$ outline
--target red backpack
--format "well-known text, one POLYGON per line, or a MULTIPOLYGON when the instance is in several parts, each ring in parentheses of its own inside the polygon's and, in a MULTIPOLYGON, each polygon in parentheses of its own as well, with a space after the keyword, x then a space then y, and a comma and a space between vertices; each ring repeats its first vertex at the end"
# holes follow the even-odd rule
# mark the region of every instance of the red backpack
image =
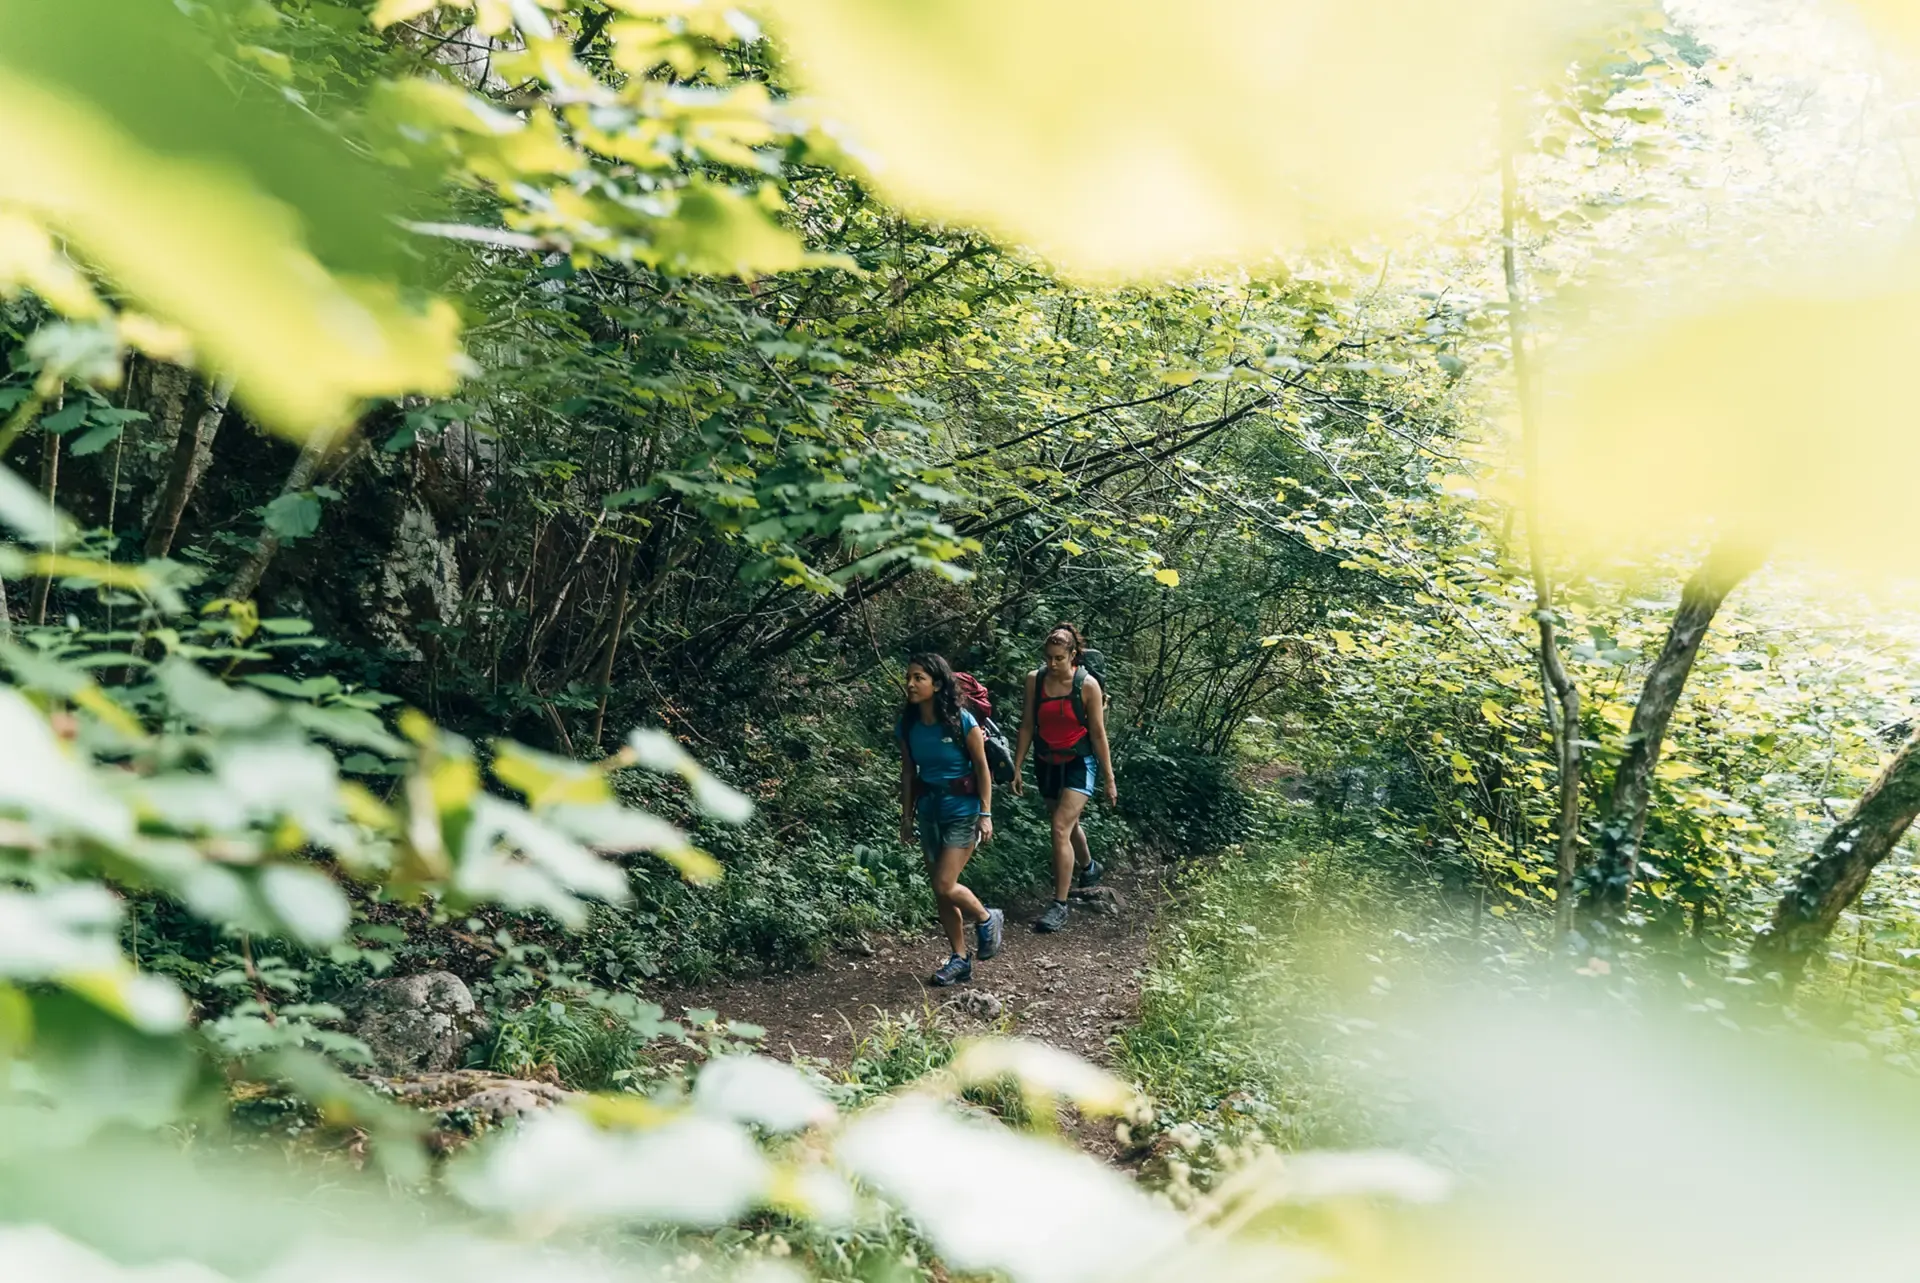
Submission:
POLYGON ((973 714, 976 720, 984 724, 992 718, 992 708, 990 695, 986 687, 970 673, 956 672, 954 676, 955 691, 962 708, 973 714))

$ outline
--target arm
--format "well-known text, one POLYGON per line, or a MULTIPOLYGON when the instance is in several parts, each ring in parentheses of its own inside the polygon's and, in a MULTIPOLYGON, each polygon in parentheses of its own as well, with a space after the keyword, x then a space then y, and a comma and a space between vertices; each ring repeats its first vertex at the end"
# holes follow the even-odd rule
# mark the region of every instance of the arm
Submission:
POLYGON ((981 806, 980 834, 983 841, 991 839, 993 831, 991 810, 993 782, 984 747, 984 730, 977 725, 967 735, 968 750, 974 766, 978 794, 981 806))
POLYGON ((915 841, 914 826, 914 805, 913 794, 914 768, 911 757, 902 743, 900 783, 901 815, 900 833, 902 842, 910 845, 915 841))
POLYGON ((1089 675, 1084 681, 1082 690, 1089 723, 1088 730, 1094 742, 1095 752, 1105 780, 1105 795, 1109 805, 1117 805, 1117 783, 1114 775, 1105 721, 1105 699, 1097 681, 1089 675))
POLYGON ((1036 678, 1031 673, 1026 678, 1025 693, 1014 761, 1013 779, 1011 783, 1012 790, 1017 797, 1023 792, 1023 766, 1031 745, 1034 733, 1036 678))

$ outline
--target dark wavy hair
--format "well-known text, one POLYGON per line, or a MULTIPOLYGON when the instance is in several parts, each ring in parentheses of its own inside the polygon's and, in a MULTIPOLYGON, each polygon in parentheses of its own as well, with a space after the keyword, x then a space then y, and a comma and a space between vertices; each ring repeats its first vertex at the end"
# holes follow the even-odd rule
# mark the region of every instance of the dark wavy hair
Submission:
MULTIPOLYGON (((934 682, 933 704, 936 718, 946 729, 956 742, 964 742, 960 704, 953 670, 947 660, 937 653, 921 652, 909 656, 907 666, 920 666, 934 682)), ((911 727, 911 719, 919 717, 915 706, 910 700, 903 700, 899 716, 900 733, 904 736, 911 727)))
POLYGON ((1056 623, 1043 640, 1043 652, 1046 645, 1060 642, 1068 646, 1070 659, 1077 664, 1081 655, 1086 649, 1085 640, 1075 625, 1069 622, 1056 623))

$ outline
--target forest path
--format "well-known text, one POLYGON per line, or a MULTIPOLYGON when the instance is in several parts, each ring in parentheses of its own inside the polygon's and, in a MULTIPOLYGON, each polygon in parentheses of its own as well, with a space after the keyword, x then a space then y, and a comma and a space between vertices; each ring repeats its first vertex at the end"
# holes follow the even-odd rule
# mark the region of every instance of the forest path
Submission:
POLYGON ((1112 1037, 1135 1020, 1149 953, 1149 930, 1167 899, 1166 866, 1153 863, 1111 870, 1095 893, 1099 905, 1076 899, 1067 928, 1049 935, 1034 934, 1030 926, 1046 901, 1008 903, 1005 946, 993 960, 975 963, 973 981, 948 989, 931 988, 926 979, 946 955, 933 927, 910 937, 870 936, 871 957, 836 953, 815 969, 679 990, 657 996, 670 1011, 683 1007, 711 1007, 723 1017, 764 1027, 763 1051, 778 1057, 805 1055, 846 1067, 871 1024, 880 1016, 946 1009, 959 1027, 987 1027, 977 994, 996 998, 1012 1032, 1069 1050, 1097 1064, 1112 1064, 1112 1037))

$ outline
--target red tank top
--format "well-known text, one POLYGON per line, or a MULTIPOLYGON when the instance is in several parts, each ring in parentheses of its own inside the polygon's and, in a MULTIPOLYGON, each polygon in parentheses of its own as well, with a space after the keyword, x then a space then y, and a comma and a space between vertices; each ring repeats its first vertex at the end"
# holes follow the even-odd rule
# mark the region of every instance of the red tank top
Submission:
POLYGON ((1039 738, 1045 747, 1057 751, 1071 750, 1085 738, 1086 732, 1075 713, 1071 693, 1053 698, 1044 694, 1044 678, 1036 679, 1036 693, 1039 697, 1036 721, 1039 738))

